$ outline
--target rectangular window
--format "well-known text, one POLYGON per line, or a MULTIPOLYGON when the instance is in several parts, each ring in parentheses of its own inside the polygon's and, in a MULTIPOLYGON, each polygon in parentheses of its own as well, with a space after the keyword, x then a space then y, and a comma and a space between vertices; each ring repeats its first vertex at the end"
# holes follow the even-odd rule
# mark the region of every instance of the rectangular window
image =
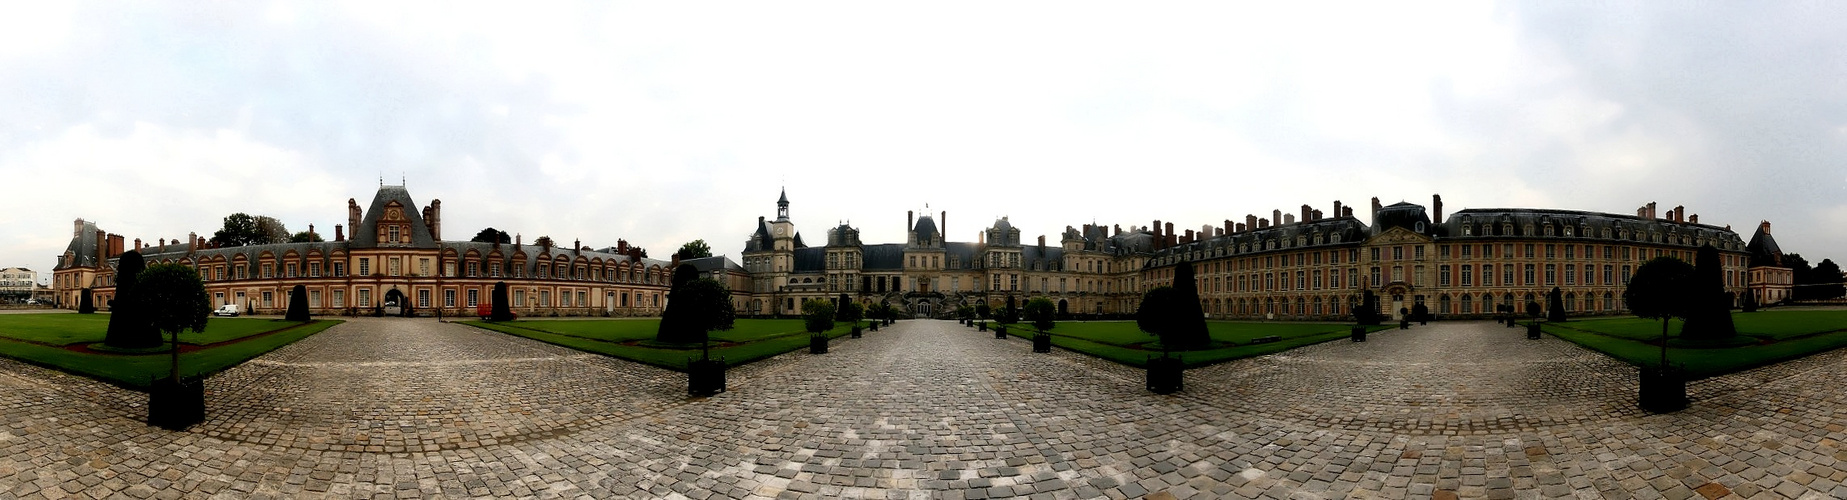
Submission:
POLYGON ((1465 245, 1460 245, 1460 257, 1464 258, 1468 258, 1472 257, 1472 253, 1473 245, 1463 244, 1465 245))
POLYGON ((274 269, 273 264, 269 263, 264 263, 261 267, 262 274, 262 278, 267 279, 274 277, 274 269))
POLYGON ((214 269, 214 280, 219 281, 225 280, 224 279, 225 270, 223 266, 216 266, 214 269))
MULTIPOLYGON (((1461 286, 1473 286, 1473 265, 1461 265, 1461 271, 1460 282, 1461 286)), ((1468 248, 1466 245, 1462 248, 1468 248)))
POLYGON ((587 297, 586 292, 582 291, 578 291, 576 294, 577 298, 577 303, 578 307, 588 307, 587 297))
POLYGON ((1576 247, 1575 245, 1564 245, 1564 259, 1570 260, 1574 258, 1574 251, 1576 247))
MULTIPOLYGON (((1523 270, 1524 270, 1523 277, 1526 279, 1521 283, 1527 285, 1531 285, 1535 283, 1535 264, 1525 264, 1523 270)), ((1505 266, 1509 268, 1509 272, 1511 275, 1511 266, 1505 266)), ((1512 278, 1510 275, 1507 280, 1511 282, 1512 278)))
POLYGON ((1594 266, 1590 265, 1586 265, 1583 269, 1583 283, 1586 285, 1590 285, 1594 283, 1594 266))
POLYGON ((371 276, 370 267, 370 258, 360 258, 358 264, 358 274, 361 276, 371 276))
POLYGON ((309 277, 320 277, 321 273, 321 264, 317 262, 311 262, 309 265, 309 277))
POLYGON ((466 307, 476 307, 479 303, 479 294, 480 290, 474 289, 470 289, 466 291, 466 307))
POLYGON ((344 262, 335 262, 332 264, 333 268, 333 275, 336 277, 342 277, 346 276, 344 262))
MULTIPOLYGON (((1573 264, 1566 264, 1564 272, 1564 280, 1566 285, 1576 285, 1576 266, 1573 264)), ((1568 246, 1567 248, 1572 248, 1568 246)))
POLYGON ((1494 286, 1495 270, 1493 265, 1483 265, 1481 269, 1481 286, 1494 286))
POLYGON ((1439 258, 1443 258, 1446 259, 1451 257, 1451 245, 1439 245, 1439 258))
POLYGON ((450 307, 452 308, 456 306, 456 294, 454 289, 448 289, 444 291, 444 307, 450 307))
POLYGON ((400 276, 402 273, 402 262, 401 258, 395 257, 388 257, 387 259, 389 276, 400 276))
POLYGON ((371 307, 371 289, 366 288, 358 289, 358 294, 357 298, 359 307, 371 307))
POLYGON ((1602 267, 1603 275, 1603 279, 1602 284, 1607 286, 1613 284, 1613 265, 1605 265, 1602 267))
POLYGON ((1375 288, 1381 286, 1381 269, 1378 267, 1373 267, 1370 269, 1371 273, 1371 286, 1375 288))
POLYGON ((298 265, 295 263, 287 263, 286 266, 286 276, 290 278, 297 277, 297 273, 298 265))
POLYGON ((1370 248, 1370 257, 1372 261, 1380 261, 1380 249, 1376 247, 1370 248))
POLYGON ((333 307, 345 307, 344 290, 332 290, 331 295, 332 303, 333 307))
POLYGON ((265 291, 261 293, 262 299, 263 307, 270 308, 274 306, 274 293, 270 291, 265 291))
POLYGON ((1535 254, 1535 244, 1524 244, 1524 252, 1525 258, 1529 259, 1534 258, 1535 254))
POLYGON ((478 275, 479 264, 475 262, 467 262, 465 266, 466 272, 468 277, 477 277, 478 275))
POLYGON ((1443 286, 1446 287, 1451 285, 1451 275, 1450 277, 1451 269, 1449 265, 1439 265, 1439 286, 1443 286))
POLYGON ((456 270, 454 262, 447 262, 443 264, 443 272, 444 276, 449 277, 456 277, 456 270))
POLYGON ((549 290, 541 290, 538 297, 540 307, 553 307, 549 290))
POLYGON ((1556 264, 1546 264, 1544 270, 1544 284, 1548 286, 1555 285, 1556 283, 1556 264))
POLYGON ((310 308, 311 307, 317 308, 321 306, 321 295, 319 290, 310 290, 308 299, 310 308))
POLYGON ((1296 271, 1295 289, 1300 290, 1306 288, 1306 275, 1304 271, 1296 271))
POLYGON ((1515 245, 1510 243, 1502 245, 1501 255, 1503 259, 1512 259, 1515 255, 1515 245))
POLYGON ((1631 276, 1631 266, 1625 265, 1621 267, 1621 274, 1620 276, 1623 284, 1628 284, 1630 280, 1631 276))
POLYGON ((1414 260, 1423 260, 1425 256, 1425 248, 1421 245, 1413 247, 1414 251, 1414 260))
POLYGON ((1312 276, 1312 285, 1313 289, 1322 289, 1323 285, 1323 272, 1320 270, 1314 270, 1312 276))

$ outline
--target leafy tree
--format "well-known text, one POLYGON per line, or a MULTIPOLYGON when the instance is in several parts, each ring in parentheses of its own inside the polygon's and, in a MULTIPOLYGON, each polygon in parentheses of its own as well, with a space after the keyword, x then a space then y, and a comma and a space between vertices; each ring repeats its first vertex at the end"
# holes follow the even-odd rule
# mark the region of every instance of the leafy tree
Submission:
POLYGON ((956 310, 956 314, 959 319, 966 320, 973 319, 975 316, 975 307, 965 304, 960 306, 956 310))
POLYGON ((1716 340, 1736 336, 1736 329, 1731 317, 1730 304, 1725 293, 1721 260, 1717 249, 1709 245, 1703 245, 1698 249, 1688 297, 1690 309, 1682 330, 1682 337, 1691 340, 1716 340))
POLYGON ((305 231, 296 233, 287 240, 292 243, 321 242, 325 240, 316 232, 305 231))
POLYGON ((1196 291, 1187 294, 1193 281, 1190 263, 1178 266, 1174 282, 1177 286, 1161 286, 1145 292, 1136 314, 1137 327, 1142 331, 1159 336, 1164 349, 1192 350, 1205 347, 1210 343, 1202 314, 1199 308, 1196 291))
POLYGON ((1644 263, 1636 270, 1622 296, 1632 313, 1639 317, 1662 320, 1661 367, 1667 367, 1667 343, 1669 319, 1675 317, 1687 318, 1693 309, 1692 305, 1695 271, 1693 266, 1673 257, 1658 257, 1644 263))
POLYGON ((1056 305, 1049 299, 1040 297, 1029 300, 1024 307, 1025 318, 1040 332, 1046 332, 1054 327, 1057 313, 1056 305))
POLYGON ((495 243, 510 244, 512 240, 509 234, 491 227, 488 227, 477 233, 470 241, 484 243, 495 243))
POLYGON ((273 217, 265 216, 256 216, 255 219, 256 224, 262 237, 262 243, 254 243, 257 244, 269 244, 290 242, 292 235, 283 224, 283 223, 273 217))
POLYGON ((709 245, 701 239, 698 239, 684 244, 675 255, 682 260, 708 257, 712 256, 709 245))
POLYGON ((145 260, 138 251, 127 251, 119 257, 116 273, 116 291, 111 310, 111 315, 104 343, 112 347, 138 349, 158 347, 161 341, 159 332, 155 330, 142 310, 137 285, 139 274, 146 269, 145 260))
POLYGON ((824 299, 812 299, 802 302, 804 325, 807 331, 813 334, 821 334, 833 328, 835 311, 832 302, 824 299))
POLYGON ((1813 298, 1820 299, 1829 299, 1847 296, 1847 278, 1843 277, 1841 268, 1830 259, 1825 259, 1812 268, 1810 281, 1816 286, 1811 286, 1813 298))
POLYGON ((697 270, 693 266, 684 264, 675 268, 667 306, 663 313, 656 340, 661 342, 681 344, 705 341, 707 332, 713 329, 728 329, 734 317, 730 307, 729 290, 710 278, 700 278, 697 270), (697 291, 686 288, 700 280, 709 281, 713 286, 700 285, 697 291), (715 328, 721 322, 726 328, 715 328), (688 292, 685 297, 680 296, 682 291, 688 292), (722 295, 711 288, 722 290, 722 295))
POLYGON ((159 331, 171 335, 173 341, 171 376, 172 380, 179 381, 179 346, 178 335, 181 331, 190 329, 194 332, 204 332, 211 309, 208 295, 198 273, 188 266, 180 264, 159 264, 148 267, 138 275, 136 287, 140 305, 150 323, 159 331))
POLYGON ((1805 286, 1812 284, 1811 280, 1814 275, 1813 268, 1810 263, 1799 254, 1793 253, 1785 253, 1782 259, 1783 265, 1792 271, 1791 281, 1794 286, 1788 300, 1808 300, 1814 292, 1813 287, 1805 286))
POLYGON ((543 235, 534 240, 534 244, 543 247, 554 247, 554 242, 549 236, 543 235))
POLYGON ((865 308, 857 302, 843 300, 838 308, 835 318, 842 322, 850 324, 855 328, 860 328, 859 322, 864 318, 865 308))
POLYGON ((224 217, 222 228, 214 233, 210 240, 214 245, 222 247, 232 247, 253 245, 266 243, 267 239, 263 229, 259 226, 256 217, 240 212, 224 217))
POLYGON ((996 322, 1003 325, 1009 325, 1019 322, 1020 313, 1014 296, 1008 295, 1006 300, 1006 304, 996 315, 996 322))
POLYGON ((503 281, 495 283, 491 295, 492 304, 489 319, 491 321, 511 321, 514 317, 509 307, 507 284, 503 281))
POLYGON ((290 321, 295 321, 306 322, 311 320, 307 298, 307 292, 304 285, 295 285, 290 292, 290 300, 285 320, 290 321))

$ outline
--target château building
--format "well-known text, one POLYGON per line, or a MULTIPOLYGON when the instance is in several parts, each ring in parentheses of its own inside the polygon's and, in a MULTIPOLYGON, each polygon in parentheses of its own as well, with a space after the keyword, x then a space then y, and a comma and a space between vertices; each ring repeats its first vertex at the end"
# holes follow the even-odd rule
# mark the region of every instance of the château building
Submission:
MULTIPOLYGON (((507 282, 510 305, 521 315, 654 315, 663 308, 674 262, 645 258, 622 242, 616 247, 594 250, 576 243, 569 249, 550 243, 526 244, 516 237, 512 243, 442 240, 441 200, 419 209, 403 186, 381 186, 366 210, 349 198, 346 224, 335 226, 333 241, 214 248, 195 233, 182 240, 161 240, 149 244, 138 239, 128 248, 123 236, 111 234, 80 218, 75 221, 73 238, 54 270, 54 286, 61 307, 77 309, 82 293, 91 293, 96 307, 104 310, 114 294, 115 267, 126 250, 138 250, 148 264, 177 263, 197 268, 215 307, 231 303, 258 313, 280 313, 288 306, 288 294, 296 284, 305 286, 309 307, 317 314, 370 314, 391 306, 405 314, 432 315, 439 309, 451 316, 473 315, 478 304, 489 303, 494 283, 507 282)), ((737 265, 722 266, 723 256, 695 263, 719 271, 712 276, 736 280, 737 265)))
POLYGON ((1380 311, 1391 318, 1422 305, 1441 318, 1490 317, 1497 306, 1541 302, 1556 287, 1570 315, 1623 313, 1622 290, 1635 269, 1651 257, 1670 256, 1691 262, 1702 244, 1719 249, 1727 291, 1756 293, 1764 303, 1787 294, 1787 267, 1777 274, 1779 252, 1764 222, 1748 247, 1730 228, 1706 225, 1679 206, 1658 217, 1654 202, 1638 208, 1634 215, 1550 209, 1484 208, 1445 214, 1438 195, 1429 208, 1405 202, 1382 207, 1376 197, 1365 222, 1338 201, 1328 215, 1309 207, 1179 232, 1171 224, 1066 227, 1053 243, 1042 235, 1030 240, 1004 216, 977 230, 973 241, 950 241, 947 213, 907 213, 903 243, 866 243, 849 223, 827 228, 820 246, 808 246, 792 218, 786 190, 778 200, 775 218, 759 217, 738 263, 722 256, 683 261, 648 259, 624 242, 597 251, 586 246, 442 240, 440 200, 419 210, 403 186, 381 186, 366 210, 349 198, 346 224, 336 226, 333 241, 216 248, 197 236, 132 245, 85 220, 76 220, 72 240, 53 273, 59 305, 75 309, 86 291, 103 310, 114 293, 114 270, 126 248, 138 250, 149 263, 180 263, 198 270, 215 305, 238 304, 260 313, 280 313, 294 285, 304 285, 311 308, 319 314, 368 314, 390 305, 408 314, 470 315, 491 297, 493 283, 506 281, 515 311, 522 315, 655 315, 664 307, 673 269, 682 263, 727 284, 739 315, 795 315, 808 298, 886 303, 917 317, 948 317, 959 306, 1049 298, 1061 313, 1084 318, 1133 314, 1145 290, 1171 284, 1176 266, 1193 265, 1204 312, 1212 318, 1312 320, 1346 320, 1367 290, 1379 296, 1380 311))
POLYGON ((1720 251, 1726 290, 1743 293, 1751 257, 1738 235, 1726 227, 1705 225, 1680 206, 1659 217, 1653 202, 1628 215, 1549 209, 1465 209, 1445 218, 1440 196, 1433 196, 1432 211, 1410 202, 1381 206, 1375 197, 1368 225, 1337 201, 1330 217, 1304 204, 1298 214, 1247 215, 1245 222, 1176 233, 1171 223, 1125 229, 1090 225, 1067 227, 1054 247, 1041 235, 1035 243, 1022 243, 1020 230, 1003 217, 980 231, 974 243, 945 241, 946 213, 907 216, 905 243, 865 244, 857 229, 844 224, 827 230, 826 246, 808 247, 789 217, 787 193, 779 200, 776 220, 760 218, 742 256, 752 284, 744 314, 797 314, 803 300, 844 296, 864 302, 884 302, 922 316, 943 316, 959 305, 1047 297, 1065 314, 1120 315, 1133 313, 1146 289, 1172 284, 1176 265, 1193 265, 1204 312, 1212 318, 1340 320, 1349 318, 1365 290, 1377 293, 1382 314, 1395 318, 1421 304, 1440 317, 1488 317, 1498 305, 1544 304, 1546 293, 1557 287, 1570 314, 1612 314, 1625 311, 1621 292, 1635 269, 1648 259, 1667 255, 1691 262, 1699 246, 1710 244, 1720 251))

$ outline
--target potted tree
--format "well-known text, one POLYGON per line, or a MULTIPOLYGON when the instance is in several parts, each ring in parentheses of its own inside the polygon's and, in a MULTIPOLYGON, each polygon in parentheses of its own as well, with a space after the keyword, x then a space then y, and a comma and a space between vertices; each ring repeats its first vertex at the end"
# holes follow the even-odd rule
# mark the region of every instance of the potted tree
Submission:
POLYGON ((1688 404, 1683 373, 1670 367, 1667 354, 1669 320, 1675 317, 1686 318, 1694 313, 1690 303, 1694 268, 1683 261, 1670 257, 1657 257, 1642 264, 1636 271, 1624 292, 1623 296, 1633 314, 1645 318, 1662 320, 1661 350, 1659 363, 1653 367, 1645 366, 1641 368, 1638 404, 1644 409, 1653 412, 1670 412, 1684 409, 1688 404))
MULTIPOLYGON (((724 358, 710 358, 710 332, 732 329, 735 317, 728 288, 716 280, 701 277, 695 268, 684 264, 675 269, 667 307, 663 312, 656 341, 682 344, 696 342, 700 344, 701 358, 687 360, 688 394, 697 398, 727 391, 727 365, 724 358)), ((496 301, 502 298, 501 287, 496 285, 496 301)))
MULTIPOLYGON (((975 307, 975 311, 978 318, 978 331, 986 331, 988 330, 986 322, 991 312, 991 309, 985 302, 975 307)), ((997 337, 1001 339, 1005 337, 997 337)))
POLYGON ((1169 394, 1183 389, 1184 363, 1180 357, 1172 355, 1171 351, 1200 349, 1208 346, 1210 339, 1199 303, 1192 263, 1182 263, 1176 267, 1174 285, 1154 288, 1145 293, 1136 313, 1137 327, 1143 331, 1158 336, 1162 347, 1162 355, 1158 358, 1150 357, 1147 362, 1147 389, 1158 394, 1169 394))
POLYGON ((825 333, 834 327, 834 319, 835 309, 831 301, 820 299, 811 299, 803 302, 803 311, 804 325, 811 337, 810 350, 811 354, 825 354, 828 350, 828 338, 825 333))
POLYGON ((203 380, 185 380, 181 377, 178 334, 185 329, 200 333, 205 329, 211 309, 208 295, 198 273, 188 266, 180 264, 158 264, 147 268, 137 275, 138 309, 155 330, 171 335, 171 364, 168 378, 155 381, 151 389, 148 410, 148 423, 172 430, 181 430, 203 420, 205 408, 203 380))
POLYGON ((1049 299, 1041 297, 1029 300, 1024 309, 1024 315, 1036 330, 1033 340, 1033 350, 1037 353, 1051 353, 1051 335, 1048 331, 1055 326, 1056 312, 1056 306, 1049 299))
POLYGON ((851 325, 850 334, 851 338, 862 338, 862 330, 860 322, 864 314, 864 309, 860 304, 846 300, 843 294, 841 303, 836 314, 836 319, 851 325))

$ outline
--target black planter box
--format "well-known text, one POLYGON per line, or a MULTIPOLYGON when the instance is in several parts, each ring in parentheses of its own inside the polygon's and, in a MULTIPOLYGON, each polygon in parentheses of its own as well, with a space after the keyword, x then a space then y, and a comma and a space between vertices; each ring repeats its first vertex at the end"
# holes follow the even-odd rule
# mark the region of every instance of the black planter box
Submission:
POLYGON ((148 407, 148 423, 170 430, 183 430, 192 425, 203 421, 205 410, 204 386, 202 381, 176 381, 170 378, 157 380, 150 389, 150 395, 148 407))
POLYGON ((853 326, 850 333, 851 338, 862 338, 862 328, 859 326, 853 326))
POLYGON ((1527 325, 1526 337, 1529 339, 1541 339, 1541 327, 1539 323, 1535 322, 1527 325))
POLYGON ((978 331, 988 331, 987 324, 985 321, 978 324, 978 331))
POLYGON ((1367 328, 1363 326, 1353 326, 1350 331, 1351 335, 1351 340, 1354 342, 1365 342, 1367 335, 1367 328))
POLYGON ((726 362, 721 358, 714 360, 689 360, 688 366, 689 384, 689 395, 697 397, 709 396, 726 391, 726 362))
POLYGON ((879 329, 880 323, 876 321, 872 323, 870 327, 871 331, 878 331, 879 329))
POLYGON ((1179 357, 1150 357, 1148 361, 1147 376, 1147 390, 1159 394, 1169 394, 1183 390, 1183 380, 1184 364, 1179 357))
POLYGON ((1399 329, 1404 330, 1409 328, 1410 321, 1407 319, 1401 319, 1399 325, 1399 329))
POLYGON ((1685 409, 1688 405, 1685 375, 1679 371, 1670 369, 1646 368, 1641 368, 1638 404, 1642 408, 1653 413, 1665 413, 1685 409))
POLYGON ((1033 337, 1033 351, 1036 353, 1050 353, 1052 345, 1050 333, 1036 333, 1033 337))
POLYGON ((828 352, 828 338, 823 335, 811 335, 810 350, 811 354, 824 354, 828 352))

